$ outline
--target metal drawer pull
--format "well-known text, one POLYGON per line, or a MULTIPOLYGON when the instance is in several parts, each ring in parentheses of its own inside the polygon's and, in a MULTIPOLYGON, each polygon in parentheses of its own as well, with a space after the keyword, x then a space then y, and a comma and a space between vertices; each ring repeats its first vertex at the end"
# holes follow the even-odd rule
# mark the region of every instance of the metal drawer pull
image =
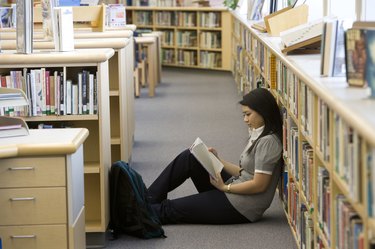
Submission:
POLYGON ((21 197, 19 198, 10 198, 11 201, 29 201, 37 199, 34 197, 21 197))
POLYGON ((32 167, 12 167, 10 168, 7 169, 11 171, 22 170, 33 170, 36 168, 32 167))
POLYGON ((13 236, 9 236, 13 239, 17 239, 30 238, 36 238, 36 235, 11 235, 13 236))

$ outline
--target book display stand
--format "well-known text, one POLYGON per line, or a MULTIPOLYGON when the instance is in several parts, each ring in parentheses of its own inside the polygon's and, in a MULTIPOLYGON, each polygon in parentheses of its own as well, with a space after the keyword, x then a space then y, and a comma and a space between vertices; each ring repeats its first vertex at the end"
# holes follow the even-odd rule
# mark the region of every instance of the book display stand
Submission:
POLYGON ((282 49, 282 53, 287 54, 313 54, 320 53, 321 40, 321 36, 318 36, 307 40, 282 49))
POLYGON ((264 16, 264 20, 267 32, 272 36, 279 36, 281 32, 300 25, 306 23, 308 20, 308 7, 306 4, 302 4, 302 5, 294 7, 295 8, 289 7, 285 8, 275 12, 265 17, 264 16))

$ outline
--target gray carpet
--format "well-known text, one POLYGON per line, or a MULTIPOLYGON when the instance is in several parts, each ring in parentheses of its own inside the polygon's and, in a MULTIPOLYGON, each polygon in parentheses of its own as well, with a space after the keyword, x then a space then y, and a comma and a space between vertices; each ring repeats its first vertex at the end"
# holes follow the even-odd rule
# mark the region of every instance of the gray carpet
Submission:
MULTIPOLYGON (((231 74, 227 72, 171 68, 164 68, 162 76, 162 83, 156 87, 156 96, 152 98, 147 96, 147 89, 142 89, 141 97, 135 100, 136 124, 135 141, 131 166, 141 174, 148 187, 166 165, 181 151, 190 146, 198 135, 208 145, 217 149, 221 157, 229 161, 236 162, 246 143, 247 127, 243 122, 241 108, 238 102, 241 98, 237 91, 231 74)), ((167 225, 163 227, 168 238, 160 239, 144 240, 124 235, 117 240, 108 242, 107 248, 114 249, 147 249, 151 248, 170 249, 205 249, 211 248, 220 249, 225 248, 248 249, 281 248, 290 249, 297 248, 293 237, 277 196, 276 196, 271 206, 266 212, 262 220, 253 224, 231 225, 167 225)), ((197 192, 190 180, 188 181, 167 196, 171 199, 197 192)))

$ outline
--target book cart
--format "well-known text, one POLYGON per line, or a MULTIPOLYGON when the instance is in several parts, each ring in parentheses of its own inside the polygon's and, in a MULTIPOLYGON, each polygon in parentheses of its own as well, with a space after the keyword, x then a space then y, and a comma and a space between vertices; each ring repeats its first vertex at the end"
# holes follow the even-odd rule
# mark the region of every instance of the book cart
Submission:
POLYGON ((196 68, 205 68, 221 70, 230 70, 230 58, 231 36, 230 13, 224 8, 196 7, 156 7, 134 6, 126 6, 128 21, 136 25, 139 30, 143 29, 162 32, 162 65, 167 66, 174 66, 196 68))
POLYGON ((36 127, 42 123, 50 125, 54 128, 73 127, 87 128, 90 134, 84 144, 84 158, 85 218, 86 232, 102 232, 106 231, 109 220, 108 172, 111 165, 111 132, 109 70, 109 60, 114 54, 114 49, 84 49, 71 52, 39 52, 27 55, 6 51, 0 54, 0 75, 11 79, 12 83, 27 92, 26 78, 31 77, 32 72, 49 72, 51 77, 49 87, 55 88, 56 76, 60 76, 59 86, 67 87, 69 78, 75 83, 78 75, 87 72, 94 78, 92 89, 93 110, 76 114, 73 110, 70 115, 68 111, 69 102, 68 95, 60 95, 60 100, 56 100, 53 106, 53 98, 47 98, 47 88, 39 88, 39 99, 29 98, 29 103, 40 103, 40 112, 29 113, 30 108, 15 110, 11 113, 5 113, 5 115, 20 116, 27 122, 30 128, 36 127))
POLYGON ((270 36, 250 28, 252 23, 242 16, 234 12, 232 24, 232 72, 239 90, 244 93, 256 87, 265 87, 270 89, 281 107, 283 118, 283 152, 286 167, 279 193, 284 206, 285 213, 299 248, 372 248, 374 239, 375 225, 374 209, 375 143, 375 121, 374 116, 375 100, 368 98, 369 94, 368 89, 348 87, 345 77, 320 77, 320 55, 301 55, 285 56, 280 49, 280 38, 270 36))

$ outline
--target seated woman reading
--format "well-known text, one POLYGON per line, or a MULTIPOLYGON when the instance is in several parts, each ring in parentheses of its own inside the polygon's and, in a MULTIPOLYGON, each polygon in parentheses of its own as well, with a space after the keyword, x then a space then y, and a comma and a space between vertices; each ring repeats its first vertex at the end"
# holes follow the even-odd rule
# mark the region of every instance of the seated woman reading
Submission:
POLYGON ((152 206, 163 224, 189 223, 210 224, 234 224, 258 221, 272 202, 281 173, 283 164, 282 155, 282 121, 280 111, 276 101, 272 94, 267 89, 257 88, 246 94, 240 102, 242 109, 245 124, 249 126, 249 137, 248 142, 240 157, 238 166, 222 159, 214 148, 208 148, 212 153, 221 160, 224 166, 222 172, 217 174, 216 179, 212 178, 191 153, 188 149, 179 154, 161 173, 148 189, 152 206), (179 186, 190 177, 199 193, 171 200, 167 199, 167 194, 179 186))

